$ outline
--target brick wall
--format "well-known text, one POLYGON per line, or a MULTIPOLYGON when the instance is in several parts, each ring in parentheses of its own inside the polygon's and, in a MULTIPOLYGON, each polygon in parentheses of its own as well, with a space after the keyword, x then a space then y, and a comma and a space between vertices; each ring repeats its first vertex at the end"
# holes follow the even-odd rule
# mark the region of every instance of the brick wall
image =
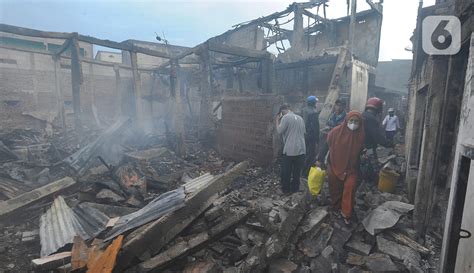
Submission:
POLYGON ((253 159, 257 164, 265 165, 269 164, 274 160, 273 137, 274 132, 273 127, 273 118, 277 111, 281 103, 281 98, 273 96, 259 95, 261 96, 241 97, 232 97, 224 98, 222 102, 222 118, 220 126, 218 130, 218 146, 220 154, 225 157, 235 160, 253 159))

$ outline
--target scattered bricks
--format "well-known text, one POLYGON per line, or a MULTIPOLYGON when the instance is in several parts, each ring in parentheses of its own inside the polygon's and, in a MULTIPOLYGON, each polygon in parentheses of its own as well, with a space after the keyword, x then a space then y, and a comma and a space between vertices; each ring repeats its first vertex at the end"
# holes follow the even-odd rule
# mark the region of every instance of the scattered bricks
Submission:
POLYGON ((125 200, 126 199, 121 196, 108 189, 102 189, 98 194, 97 192, 96 198, 99 200, 103 200, 108 202, 117 203, 124 202, 125 200))
POLYGON ((298 267, 296 264, 286 259, 278 259, 270 262, 268 273, 291 273, 296 272, 296 271, 298 267))

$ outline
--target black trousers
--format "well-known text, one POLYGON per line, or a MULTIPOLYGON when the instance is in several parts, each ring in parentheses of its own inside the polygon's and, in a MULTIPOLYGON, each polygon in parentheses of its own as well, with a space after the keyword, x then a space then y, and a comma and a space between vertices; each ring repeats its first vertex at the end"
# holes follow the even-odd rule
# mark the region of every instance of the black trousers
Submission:
POLYGON ((309 171, 311 167, 315 162, 316 156, 316 152, 317 140, 313 138, 306 137, 305 139, 306 149, 306 157, 304 165, 302 172, 303 177, 308 177, 309 171))
POLYGON ((285 193, 296 192, 299 190, 300 180, 300 176, 303 165, 305 159, 305 155, 292 156, 282 155, 281 180, 282 191, 285 193))

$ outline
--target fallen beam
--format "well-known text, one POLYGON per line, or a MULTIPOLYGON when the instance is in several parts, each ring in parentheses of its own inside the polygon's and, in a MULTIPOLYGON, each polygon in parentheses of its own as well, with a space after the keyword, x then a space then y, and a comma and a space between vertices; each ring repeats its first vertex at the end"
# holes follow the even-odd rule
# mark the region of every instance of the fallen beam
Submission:
POLYGON ((63 252, 40 258, 32 260, 32 266, 35 270, 36 271, 48 271, 53 270, 59 267, 69 263, 71 262, 71 252, 69 251, 67 252, 63 252))
POLYGON ((0 24, 0 31, 3 32, 11 33, 24 36, 35 37, 45 38, 62 39, 68 39, 72 37, 72 33, 56 32, 50 32, 42 31, 26 28, 20 27, 4 24, 0 24))
POLYGON ((209 184, 193 195, 187 200, 184 207, 136 230, 127 236, 119 256, 117 267, 119 271, 124 269, 132 265, 133 260, 139 259, 143 257, 142 261, 157 253, 167 244, 208 208, 218 197, 218 193, 222 191, 229 186, 231 182, 247 168, 249 163, 246 161, 238 164, 224 174, 216 177, 209 184))
POLYGON ((407 246, 420 253, 424 255, 428 255, 432 252, 427 248, 403 234, 392 231, 389 231, 388 234, 393 237, 396 241, 407 246))
POLYGON ((70 177, 66 177, 31 191, 9 200, 0 203, 0 216, 4 216, 21 208, 31 204, 34 202, 47 197, 67 188, 75 184, 76 181, 70 177))
POLYGON ((260 59, 269 58, 270 54, 270 53, 266 51, 254 50, 236 46, 233 46, 216 42, 212 41, 212 40, 208 42, 208 47, 209 51, 212 51, 225 54, 253 58, 258 58, 260 59))
POLYGON ((190 240, 181 242, 175 245, 163 252, 140 264, 138 268, 139 272, 147 272, 160 270, 177 260, 189 254, 200 250, 211 242, 220 238, 228 233, 230 229, 234 228, 239 224, 246 219, 249 214, 248 210, 242 210, 236 212, 222 222, 218 224, 207 232, 203 232, 193 236, 190 240))

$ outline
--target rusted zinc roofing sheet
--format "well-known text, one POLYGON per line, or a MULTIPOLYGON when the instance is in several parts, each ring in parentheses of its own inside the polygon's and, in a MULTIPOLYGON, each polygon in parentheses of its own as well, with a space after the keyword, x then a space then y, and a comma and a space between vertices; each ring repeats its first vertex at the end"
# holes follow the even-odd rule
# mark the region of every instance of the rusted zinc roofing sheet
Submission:
POLYGON ((40 229, 41 257, 46 256, 71 243, 76 235, 86 240, 94 237, 104 230, 109 219, 106 215, 94 208, 84 205, 79 205, 73 209, 69 207, 62 196, 55 199, 50 209, 40 217, 40 229))
POLYGON ((153 200, 143 208, 133 213, 120 217, 115 225, 107 235, 106 242, 127 231, 138 227, 157 219, 184 206, 185 192, 183 187, 178 187, 180 188, 162 194, 153 200))

